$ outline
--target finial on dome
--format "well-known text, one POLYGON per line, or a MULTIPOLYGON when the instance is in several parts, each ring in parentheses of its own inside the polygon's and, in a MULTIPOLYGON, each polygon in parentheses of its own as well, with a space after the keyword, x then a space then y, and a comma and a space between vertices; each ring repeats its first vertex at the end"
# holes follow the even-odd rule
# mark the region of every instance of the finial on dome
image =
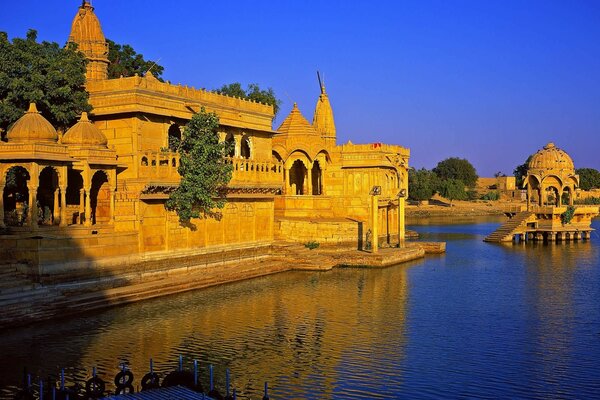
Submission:
POLYGON ((319 71, 317 71, 317 75, 320 88, 321 92, 321 94, 325 94, 325 89, 324 78, 324 74, 322 78, 321 75, 319 71))
POLYGON ((297 102, 294 102, 293 105, 293 109, 298 109, 297 102))
POLYGON ((90 121, 88 117, 88 113, 84 111, 83 113, 82 111, 81 117, 79 121, 82 122, 90 122, 90 121))
POLYGON ((555 148, 555 144, 553 142, 549 142, 545 147, 544 145, 544 149, 548 149, 555 148))
POLYGON ((35 102, 31 102, 29 105, 29 109, 28 109, 27 113, 39 113, 35 102))

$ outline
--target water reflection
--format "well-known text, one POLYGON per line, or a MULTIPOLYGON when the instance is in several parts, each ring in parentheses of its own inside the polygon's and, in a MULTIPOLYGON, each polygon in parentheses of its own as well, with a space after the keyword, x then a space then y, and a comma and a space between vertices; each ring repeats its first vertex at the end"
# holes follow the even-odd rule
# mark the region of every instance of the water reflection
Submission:
MULTIPOLYGON (((7 354, 17 362, 3 367, 3 384, 18 379, 23 364, 37 373, 55 372, 58 366, 73 366, 72 371, 88 369, 97 364, 100 375, 113 376, 120 361, 127 361, 137 374, 137 381, 146 370, 149 358, 153 356, 157 370, 164 373, 177 367, 177 355, 182 354, 186 363, 197 357, 204 367, 214 363, 218 386, 224 388, 224 368, 231 368, 233 381, 242 398, 259 397, 264 381, 268 381, 278 398, 309 398, 332 397, 335 392, 346 398, 354 396, 349 391, 371 393, 376 381, 384 377, 392 383, 399 381, 400 375, 394 366, 402 356, 402 349, 405 343, 404 324, 408 285, 405 266, 382 270, 342 269, 324 273, 289 273, 114 309, 93 317, 42 325, 21 330, 20 334, 5 337, 10 344, 28 336, 42 348, 22 354, 23 347, 7 354), (357 383, 350 388, 340 387, 339 382, 350 379, 357 383)), ((83 380, 87 374, 78 372, 75 377, 83 380)))
MULTIPOLYGON (((102 374, 112 377, 122 359, 128 361, 137 374, 137 385, 151 356, 162 374, 177 367, 177 356, 182 353, 188 367, 193 357, 199 359, 203 368, 203 382, 206 387, 206 366, 210 363, 216 366, 217 387, 223 388, 224 368, 231 368, 233 381, 243 398, 260 398, 264 380, 270 383, 273 399, 463 398, 593 398, 600 390, 600 285, 599 240, 556 244, 494 245, 481 241, 501 223, 487 220, 477 224, 461 224, 414 226, 428 240, 447 240, 447 254, 387 269, 340 269, 322 273, 294 272, 144 302, 84 317, 43 324, 0 334, 0 386, 19 380, 24 364, 41 374, 57 371, 59 366, 71 366, 79 372, 96 365, 102 374)), ((80 372, 75 377, 84 379, 87 372, 80 372)))

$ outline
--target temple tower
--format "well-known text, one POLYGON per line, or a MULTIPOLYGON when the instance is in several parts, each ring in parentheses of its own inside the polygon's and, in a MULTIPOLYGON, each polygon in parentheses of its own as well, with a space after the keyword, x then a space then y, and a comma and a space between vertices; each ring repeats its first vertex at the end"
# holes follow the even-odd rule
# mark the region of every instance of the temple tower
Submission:
POLYGON ((88 61, 86 75, 86 80, 101 80, 108 79, 108 67, 109 63, 108 56, 108 46, 99 21, 89 1, 83 1, 72 23, 71 31, 68 42, 76 43, 80 51, 84 53, 88 61))
POLYGON ((320 92, 321 91, 315 110, 313 120, 313 127, 327 142, 329 144, 335 145, 336 139, 336 129, 334 121, 333 113, 330 102, 326 93, 324 84, 321 80, 319 75, 320 92))

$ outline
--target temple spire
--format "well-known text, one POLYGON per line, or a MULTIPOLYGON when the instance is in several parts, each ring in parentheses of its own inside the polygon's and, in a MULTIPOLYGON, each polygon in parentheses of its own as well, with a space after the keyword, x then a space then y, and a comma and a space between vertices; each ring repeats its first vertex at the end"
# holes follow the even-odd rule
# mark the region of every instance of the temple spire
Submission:
POLYGON ((88 61, 86 68, 86 80, 99 80, 108 79, 108 67, 109 63, 108 56, 108 46, 99 21, 89 0, 84 0, 79 8, 77 13, 74 18, 68 42, 77 43, 79 51, 83 52, 88 61))
POLYGON ((313 126, 318 133, 324 138, 333 140, 333 144, 335 144, 336 134, 336 129, 331 105, 326 92, 324 82, 319 72, 317 70, 317 75, 320 88, 320 95, 316 105, 313 121, 313 126))

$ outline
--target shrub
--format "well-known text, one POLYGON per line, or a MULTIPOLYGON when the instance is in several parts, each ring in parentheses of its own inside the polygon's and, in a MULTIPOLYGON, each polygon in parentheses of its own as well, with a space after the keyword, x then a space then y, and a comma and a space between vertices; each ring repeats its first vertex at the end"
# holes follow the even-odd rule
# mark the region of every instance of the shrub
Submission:
POLYGON ((306 243, 305 242, 304 246, 309 249, 312 250, 317 248, 321 245, 318 242, 314 241, 310 241, 306 243))
POLYGON ((481 197, 482 200, 486 200, 495 201, 499 199, 500 195, 498 191, 492 191, 487 193, 482 196, 481 197))

